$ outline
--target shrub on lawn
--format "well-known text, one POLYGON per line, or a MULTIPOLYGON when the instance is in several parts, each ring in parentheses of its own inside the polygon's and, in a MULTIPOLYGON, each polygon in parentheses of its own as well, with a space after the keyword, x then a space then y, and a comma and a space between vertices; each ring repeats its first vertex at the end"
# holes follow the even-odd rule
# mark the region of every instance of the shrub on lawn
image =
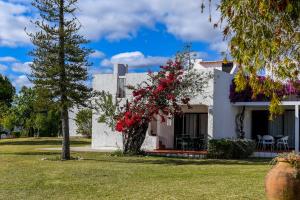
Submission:
POLYGON ((21 132, 19 131, 15 131, 11 132, 11 135, 15 138, 19 138, 21 136, 21 132))
POLYGON ((253 140, 245 139, 211 139, 210 141, 209 139, 208 152, 208 156, 209 158, 230 159, 234 158, 237 159, 247 158, 254 152, 255 148, 255 143, 253 140))

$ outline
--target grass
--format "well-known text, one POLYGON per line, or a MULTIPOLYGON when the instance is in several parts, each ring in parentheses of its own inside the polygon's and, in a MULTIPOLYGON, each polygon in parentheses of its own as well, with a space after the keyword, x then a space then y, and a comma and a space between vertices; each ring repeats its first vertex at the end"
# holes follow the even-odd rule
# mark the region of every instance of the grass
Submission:
MULTIPOLYGON (((59 151, 42 151, 36 149, 46 147, 58 147, 62 141, 52 138, 34 139, 29 139, 0 140, 0 199, 10 200, 25 199, 115 199, 192 199, 203 200, 210 199, 214 200, 239 199, 259 200, 264 199, 264 176, 270 168, 268 160, 260 160, 256 159, 239 161, 233 160, 200 160, 167 158, 151 157, 118 157, 103 153, 86 152, 73 153, 73 156, 80 156, 85 160, 59 161, 52 159, 60 155, 59 151), (51 160, 41 160, 47 157, 51 160)), ((88 145, 91 140, 85 139, 73 139, 72 146, 88 145)))

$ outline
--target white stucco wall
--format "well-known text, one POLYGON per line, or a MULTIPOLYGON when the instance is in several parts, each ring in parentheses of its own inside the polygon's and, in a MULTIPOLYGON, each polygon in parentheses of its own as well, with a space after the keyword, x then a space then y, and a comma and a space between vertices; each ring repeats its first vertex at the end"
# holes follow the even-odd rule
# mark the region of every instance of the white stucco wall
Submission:
MULTIPOLYGON (((235 117, 239 108, 231 105, 229 98, 229 89, 233 75, 213 68, 207 69, 198 69, 212 74, 214 78, 208 81, 208 86, 203 94, 200 94, 191 100, 192 109, 190 110, 183 106, 183 112, 197 112, 208 113, 208 136, 216 138, 227 138, 236 136, 235 127, 235 117)), ((93 121, 92 147, 96 149, 108 149, 113 150, 122 148, 122 138, 121 134, 113 131, 107 125, 97 122, 99 115, 93 114, 93 121)), ((160 139, 167 148, 173 148, 174 142, 174 120, 172 120, 171 124, 163 123, 157 120, 157 126, 152 129, 156 132, 157 136, 150 136, 151 130, 151 126, 150 126, 144 143, 142 148, 148 150, 156 149, 160 139)), ((99 74, 94 76, 93 85, 94 90, 103 91, 109 91, 115 99, 117 91, 117 73, 113 74, 99 74)), ((147 73, 125 73, 126 85, 135 85, 147 80, 147 73)), ((245 126, 246 134, 251 133, 251 123, 247 123, 245 126)), ((126 98, 131 98, 131 91, 126 88, 126 98)), ((245 121, 251 118, 250 112, 246 112, 245 121)), ((123 98, 123 103, 126 101, 123 98)))
POLYGON ((76 123, 75 121, 76 115, 78 111, 78 109, 76 108, 68 111, 70 112, 68 113, 69 117, 69 133, 71 137, 80 136, 82 135, 76 133, 77 129, 76 123))
POLYGON ((167 149, 172 149, 174 145, 174 121, 173 119, 170 125, 167 124, 167 122, 161 123, 162 122, 158 121, 158 127, 157 125, 158 133, 158 140, 162 142, 162 144, 164 144, 167 149))
POLYGON ((231 102, 230 104, 229 93, 230 85, 233 78, 233 75, 218 70, 214 70, 214 74, 213 107, 211 111, 213 116, 213 137, 216 138, 227 138, 236 137, 235 126, 235 119, 237 112, 238 112, 237 107, 232 106, 231 102))
MULTIPOLYGON (((98 123, 99 114, 93 114, 92 148, 97 149, 113 150, 122 149, 123 144, 122 141, 122 135, 118 132, 114 131, 104 123, 98 123)), ((106 91, 110 92, 115 100, 117 92, 117 73, 112 74, 99 74, 94 76, 93 83, 93 89, 99 91, 106 91)), ((142 82, 147 80, 147 73, 129 73, 125 75, 126 79, 126 85, 135 85, 142 82)), ((149 127, 142 149, 147 150, 151 150, 156 149, 157 143, 156 136, 150 136, 150 129, 149 127)), ((132 91, 127 88, 125 93, 126 97, 119 103, 121 104, 126 102, 126 98, 131 98, 132 91)))

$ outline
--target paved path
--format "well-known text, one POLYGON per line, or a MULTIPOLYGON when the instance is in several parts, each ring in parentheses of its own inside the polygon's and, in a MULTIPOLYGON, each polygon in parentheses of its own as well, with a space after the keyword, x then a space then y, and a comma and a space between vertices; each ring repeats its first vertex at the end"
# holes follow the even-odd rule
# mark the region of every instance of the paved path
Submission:
MULTIPOLYGON (((111 150, 107 150, 93 149, 89 146, 84 146, 82 147, 70 147, 70 150, 76 152, 112 152, 111 150)), ((63 149, 59 148, 38 148, 37 150, 55 151, 60 151, 63 149)))

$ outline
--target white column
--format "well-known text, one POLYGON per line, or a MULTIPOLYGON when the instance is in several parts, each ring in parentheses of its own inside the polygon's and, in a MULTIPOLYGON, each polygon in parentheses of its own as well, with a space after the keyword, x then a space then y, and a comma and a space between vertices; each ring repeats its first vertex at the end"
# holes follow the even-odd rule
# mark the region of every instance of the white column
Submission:
POLYGON ((295 152, 299 152, 299 105, 295 105, 295 152))
POLYGON ((214 134, 213 136, 214 129, 213 131, 214 125, 214 121, 213 110, 213 106, 208 106, 208 136, 209 138, 213 138, 214 134))

